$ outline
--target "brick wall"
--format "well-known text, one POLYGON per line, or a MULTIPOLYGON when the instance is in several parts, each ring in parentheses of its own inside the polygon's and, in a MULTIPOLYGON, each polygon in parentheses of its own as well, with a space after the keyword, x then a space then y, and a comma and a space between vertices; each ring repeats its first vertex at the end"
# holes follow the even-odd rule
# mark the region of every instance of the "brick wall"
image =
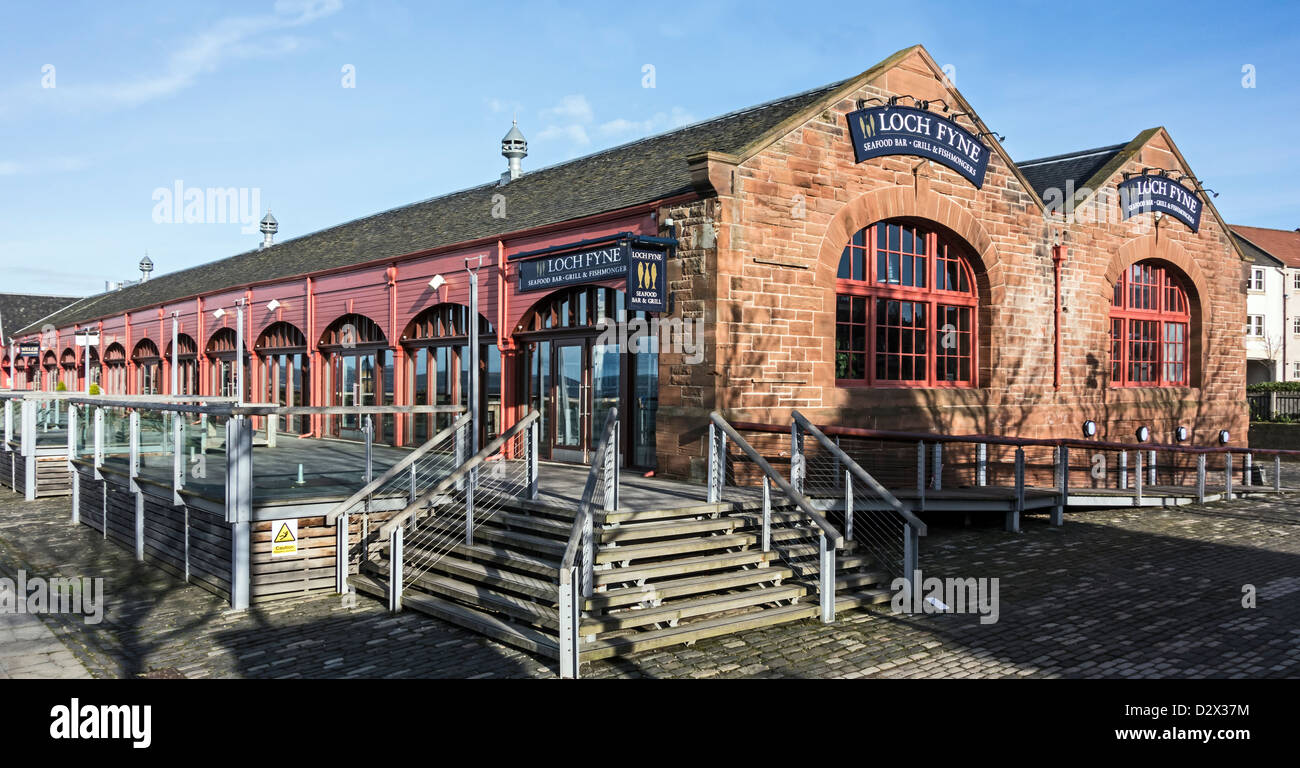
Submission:
MULTIPOLYGON (((1245 302, 1244 266, 1212 211, 1206 208, 1199 234, 1168 218, 1156 229, 1150 214, 1126 221, 1049 221, 1035 196, 999 150, 992 155, 982 190, 944 166, 911 156, 892 156, 855 164, 844 118, 860 98, 908 94, 924 99, 954 99, 926 59, 916 54, 746 159, 730 165, 718 158, 710 170, 717 196, 667 213, 678 219, 682 247, 668 274, 682 310, 700 312, 710 323, 708 356, 694 371, 661 360, 660 467, 667 474, 701 476, 706 412, 715 406, 734 419, 786 423, 793 408, 820 422, 879 428, 993 433, 1034 437, 1076 434, 1085 418, 1098 421, 1103 439, 1129 439, 1139 423, 1149 425, 1157 439, 1165 439, 1179 423, 1193 429, 1193 442, 1209 442, 1220 427, 1246 435, 1241 325, 1245 302), (834 370, 834 282, 840 254, 853 232, 878 220, 901 215, 931 220, 966 241, 976 256, 980 301, 979 386, 970 389, 837 387, 834 370), (1194 286, 1192 388, 1120 389, 1107 386, 1109 300, 1113 282, 1125 266, 1145 258, 1160 258, 1177 266, 1194 286), (1068 253, 1062 269, 1062 385, 1054 390, 1052 242, 1058 231, 1068 253)), ((1174 146, 1159 130, 1124 169, 1182 167, 1174 146)))

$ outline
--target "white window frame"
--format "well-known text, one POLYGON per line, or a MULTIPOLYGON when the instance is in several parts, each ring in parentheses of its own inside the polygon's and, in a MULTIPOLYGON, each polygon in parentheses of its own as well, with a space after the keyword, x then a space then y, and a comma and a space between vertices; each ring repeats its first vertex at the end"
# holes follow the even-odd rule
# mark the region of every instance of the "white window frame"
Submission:
POLYGON ((1246 336, 1252 338, 1264 338, 1265 315, 1248 315, 1246 327, 1246 336))
POLYGON ((1250 291, 1261 292, 1265 291, 1265 270, 1261 267, 1253 267, 1251 272, 1250 291))

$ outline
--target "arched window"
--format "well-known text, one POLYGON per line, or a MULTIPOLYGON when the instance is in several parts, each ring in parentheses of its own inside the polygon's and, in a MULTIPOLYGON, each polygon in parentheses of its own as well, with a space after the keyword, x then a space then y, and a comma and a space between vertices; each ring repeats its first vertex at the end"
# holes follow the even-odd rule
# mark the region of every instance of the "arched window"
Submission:
POLYGON ((161 393, 160 380, 161 360, 157 346, 154 342, 146 338, 136 344, 132 354, 132 360, 135 365, 136 377, 135 375, 136 393, 148 395, 161 393))
MULTIPOLYGON (((210 337, 205 351, 211 362, 211 383, 210 392, 216 396, 227 397, 235 397, 238 390, 238 362, 236 352, 238 345, 238 335, 236 330, 228 327, 223 327, 214 332, 210 337)), ((244 372, 244 393, 238 397, 244 400, 248 400, 251 387, 251 378, 248 374, 248 354, 246 349, 243 354, 244 372)))
POLYGON ((166 352, 166 357, 173 366, 177 366, 177 378, 178 390, 176 394, 195 395, 199 394, 199 380, 197 356, 197 343, 190 335, 178 333, 176 339, 176 345, 179 349, 179 354, 174 354, 173 345, 169 341, 166 352))
POLYGON ((52 350, 47 350, 43 356, 42 361, 43 375, 42 386, 45 390, 52 391, 56 389, 58 363, 57 354, 52 350))
POLYGON ((121 343, 115 342, 106 346, 103 357, 103 388, 106 393, 117 394, 126 394, 126 352, 124 347, 121 343))
POLYGON ((976 356, 978 299, 975 275, 966 247, 954 237, 906 220, 889 220, 872 225, 856 232, 841 254, 836 283, 836 380, 840 385, 974 387, 978 373, 976 356))
MULTIPOLYGON (((304 333, 296 326, 288 322, 278 321, 268 326, 259 336, 255 345, 262 367, 262 400, 285 406, 310 405, 310 358, 304 333)), ((310 416, 280 416, 279 429, 303 433, 310 429, 310 416)))
POLYGON ((271 350, 283 350, 306 351, 307 343, 304 333, 291 323, 281 321, 273 323, 264 330, 258 338, 255 347, 258 351, 271 350))
POLYGON ((67 390, 77 390, 78 376, 77 354, 74 348, 69 347, 64 349, 60 356, 60 365, 61 371, 60 378, 67 390))
MULTIPOLYGON (((341 316, 327 327, 320 340, 320 349, 325 358, 324 379, 324 397, 328 405, 355 407, 375 405, 392 405, 394 401, 394 386, 393 357, 382 328, 370 318, 356 313, 341 316)), ((363 439, 363 420, 354 413, 328 416, 327 422, 329 435, 347 439, 363 439)), ((395 423, 391 415, 382 415, 373 418, 379 441, 392 445, 395 435, 395 423)))
POLYGON ((1190 304, 1184 280, 1174 269, 1156 261, 1137 262, 1124 271, 1114 285, 1110 317, 1111 386, 1188 386, 1190 379, 1190 304))
MULTIPOLYGON (((595 327, 602 317, 618 321, 620 312, 625 312, 626 300, 624 292, 613 288, 593 286, 581 286, 555 292, 536 304, 521 320, 516 329, 517 333, 574 328, 595 327)), ((640 311, 624 319, 645 318, 645 313, 640 311)))
MULTIPOLYGON (((402 336, 402 343, 406 348, 408 390, 414 405, 460 405, 469 407, 470 376, 469 307, 460 304, 445 303, 426 308, 409 323, 402 336)), ((484 443, 497 435, 501 421, 501 360, 493 325, 480 314, 479 319, 480 402, 484 408, 479 440, 484 443)), ((420 414, 408 420, 412 442, 420 444, 455 421, 454 414, 420 414)))

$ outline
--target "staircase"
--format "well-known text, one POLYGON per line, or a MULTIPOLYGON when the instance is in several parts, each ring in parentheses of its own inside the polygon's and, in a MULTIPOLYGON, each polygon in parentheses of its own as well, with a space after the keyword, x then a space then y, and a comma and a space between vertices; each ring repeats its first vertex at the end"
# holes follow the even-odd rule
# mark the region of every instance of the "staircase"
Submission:
MULTIPOLYGON (((761 504, 716 503, 674 508, 596 513, 593 593, 582 602, 580 660, 590 661, 819 616, 817 569, 819 551, 808 518, 792 505, 772 506, 771 550, 763 552, 761 504)), ((558 569, 576 512, 514 498, 476 527, 473 544, 456 543, 406 586, 402 608, 423 612, 535 653, 558 657, 558 569)), ((836 557, 836 608, 845 610, 889 601, 891 575, 849 541, 836 557)), ((383 598, 388 594, 388 544, 348 582, 359 592, 383 598)), ((463 539, 464 520, 453 505, 416 522, 421 531, 431 526, 463 539)), ((433 555, 406 547, 403 559, 433 555)))
MULTIPOLYGON (((910 560, 891 549, 891 534, 879 524, 903 506, 842 453, 833 458, 859 477, 855 484, 808 496, 791 485, 718 413, 712 417, 708 503, 666 494, 662 507, 619 505, 617 411, 610 411, 577 508, 537 501, 536 412, 423 490, 399 501, 405 505, 355 550, 364 555, 346 583, 356 591, 386 600, 390 608, 422 612, 534 653, 559 659, 562 676, 578 676, 579 664, 818 616, 828 622, 838 612, 890 601, 892 582, 910 560), (763 480, 765 501, 754 501, 753 490, 731 492, 733 500, 723 501, 727 444, 737 447, 763 480), (840 533, 853 530, 855 507, 861 543, 840 533), (868 512, 888 500, 884 512, 868 512)), ((805 425, 812 440, 830 443, 815 427, 805 425)), ((829 474, 843 477, 837 463, 829 474)))

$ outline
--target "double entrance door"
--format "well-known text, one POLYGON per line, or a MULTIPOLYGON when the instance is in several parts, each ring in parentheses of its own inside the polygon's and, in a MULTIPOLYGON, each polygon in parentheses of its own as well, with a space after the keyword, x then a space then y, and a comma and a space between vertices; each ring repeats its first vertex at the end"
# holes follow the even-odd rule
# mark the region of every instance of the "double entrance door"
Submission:
POLYGON ((528 404, 541 414, 540 452, 543 458, 564 462, 589 463, 593 451, 597 448, 609 409, 619 407, 622 439, 619 449, 625 465, 646 468, 654 467, 654 417, 657 406, 657 355, 651 352, 626 353, 616 344, 598 344, 596 336, 570 336, 536 340, 528 344, 527 376, 528 404))

